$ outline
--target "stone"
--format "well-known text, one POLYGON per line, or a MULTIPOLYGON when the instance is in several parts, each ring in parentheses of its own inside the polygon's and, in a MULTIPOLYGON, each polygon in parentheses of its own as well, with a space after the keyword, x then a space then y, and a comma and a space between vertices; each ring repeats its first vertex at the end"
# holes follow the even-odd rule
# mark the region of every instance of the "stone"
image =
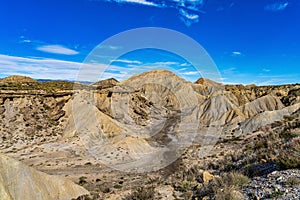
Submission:
POLYGON ((212 180, 214 176, 210 173, 208 171, 204 171, 206 172, 203 172, 203 180, 204 184, 208 184, 210 180, 212 180))
POLYGON ((263 163, 267 163, 267 160, 263 159, 261 159, 262 164, 263 163))

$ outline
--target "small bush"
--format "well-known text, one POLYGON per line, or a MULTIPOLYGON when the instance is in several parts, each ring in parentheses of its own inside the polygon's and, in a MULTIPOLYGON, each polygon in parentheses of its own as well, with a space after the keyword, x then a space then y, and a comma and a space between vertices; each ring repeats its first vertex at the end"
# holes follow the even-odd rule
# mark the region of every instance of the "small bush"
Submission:
POLYGON ((272 193, 271 198, 277 198, 283 195, 285 193, 282 191, 276 191, 272 193))
POLYGON ((241 186, 249 182, 249 178, 246 176, 242 174, 238 173, 229 173, 228 175, 228 179, 231 181, 227 184, 240 187, 241 186))
POLYGON ((43 128, 43 126, 39 125, 37 125, 36 128, 37 131, 41 131, 43 128))
POLYGON ((298 135, 299 134, 294 134, 289 131, 282 131, 279 135, 280 138, 284 138, 286 140, 290 140, 297 137, 298 135))
POLYGON ((79 185, 83 185, 88 182, 85 180, 88 178, 83 176, 79 178, 79 185))
POLYGON ((154 199, 154 191, 155 193, 154 189, 156 189, 152 186, 146 187, 144 187, 143 186, 138 188, 137 189, 123 199, 124 200, 147 200, 154 199))
POLYGON ((294 187, 300 185, 300 179, 296 177, 289 177, 286 182, 286 185, 292 187, 294 187))
POLYGON ((234 187, 227 187, 223 188, 217 191, 215 195, 215 200, 242 200, 244 198, 241 193, 237 191, 234 187))
POLYGON ((106 184, 101 185, 99 186, 99 190, 104 193, 108 193, 112 191, 111 190, 106 184))
POLYGON ((294 159, 296 158, 291 158, 287 155, 286 155, 283 157, 279 158, 277 162, 279 166, 283 169, 288 169, 299 168, 300 166, 300 161, 296 160, 294 159))
POLYGON ((196 182, 186 181, 182 181, 180 186, 175 189, 178 191, 183 192, 187 192, 191 190, 198 185, 197 184, 196 182))
POLYGON ((121 189, 123 187, 121 186, 123 185, 118 184, 114 185, 114 188, 117 189, 121 189))
POLYGON ((215 177, 212 181, 202 187, 198 188, 196 195, 199 199, 201 199, 206 196, 207 196, 213 199, 220 200, 238 200, 242 199, 241 195, 238 191, 239 188, 246 183, 250 181, 248 177, 236 172, 229 172, 231 173, 226 173, 219 177, 215 177))
POLYGON ((300 139, 293 139, 286 145, 285 145, 283 150, 280 154, 278 159, 277 160, 277 164, 283 169, 289 169, 296 168, 300 168, 300 161, 299 157, 300 147, 300 139))
POLYGON ((291 121, 296 118, 293 116, 284 116, 284 119, 288 121, 291 121))

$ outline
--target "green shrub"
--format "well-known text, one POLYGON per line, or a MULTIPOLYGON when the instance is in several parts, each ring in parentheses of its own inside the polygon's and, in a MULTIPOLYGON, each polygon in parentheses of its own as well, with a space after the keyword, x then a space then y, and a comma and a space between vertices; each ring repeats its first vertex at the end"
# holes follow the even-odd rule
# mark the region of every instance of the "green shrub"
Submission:
POLYGON ((121 189, 123 187, 121 186, 123 185, 118 184, 114 185, 114 188, 117 189, 121 189))

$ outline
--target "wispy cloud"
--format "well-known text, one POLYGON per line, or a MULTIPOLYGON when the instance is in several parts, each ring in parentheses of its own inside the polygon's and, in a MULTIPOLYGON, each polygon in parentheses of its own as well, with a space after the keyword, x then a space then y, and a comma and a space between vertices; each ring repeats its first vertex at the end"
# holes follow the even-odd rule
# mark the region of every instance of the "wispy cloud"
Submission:
POLYGON ((181 20, 188 26, 199 21, 199 14, 201 13, 205 13, 202 9, 206 1, 202 0, 169 0, 165 1, 149 0, 97 0, 99 1, 114 2, 122 4, 126 3, 129 4, 133 4, 146 6, 150 6, 160 8, 172 8, 178 10, 180 17, 181 20))
POLYGON ((99 63, 91 64, 85 64, 77 62, 45 58, 27 58, 23 57, 13 56, 4 55, 0 54, 0 71, 1 77, 12 75, 22 75, 29 76, 33 78, 42 79, 51 79, 55 80, 59 79, 66 80, 76 80, 80 69, 82 68, 87 69, 81 72, 79 77, 81 81, 89 81, 93 82, 98 80, 99 78, 103 79, 113 77, 120 79, 123 77, 126 70, 121 67, 113 65, 108 66, 104 64, 99 63), (101 74, 104 70, 104 72, 101 76, 101 74), (111 72, 114 71, 114 73, 111 72))
POLYGON ((218 12, 230 9, 235 6, 235 3, 233 2, 229 3, 231 2, 225 1, 219 1, 219 5, 220 4, 216 9, 217 12, 218 10, 218 12))
POLYGON ((149 6, 161 7, 163 5, 160 5, 150 1, 140 0, 117 0, 117 2, 122 3, 128 3, 137 4, 149 6))
POLYGON ((296 74, 278 74, 272 73, 274 72, 269 69, 262 69, 262 70, 270 73, 247 73, 239 71, 238 68, 232 67, 228 67, 230 68, 224 68, 221 72, 221 73, 223 80, 222 79, 223 84, 241 84, 248 85, 246 84, 267 85, 289 84, 299 82, 299 76, 296 74))
POLYGON ((21 43, 31 43, 32 41, 28 39, 24 39, 19 42, 21 43))
POLYGON ((265 68, 261 70, 264 72, 270 72, 272 70, 265 68))
POLYGON ((25 36, 21 35, 19 38, 19 43, 30 43, 33 42, 29 39, 25 38, 25 36))
POLYGON ((130 64, 142 64, 142 62, 137 60, 133 60, 123 59, 119 59, 115 60, 111 60, 111 62, 116 62, 130 64))
POLYGON ((180 67, 184 67, 191 66, 191 64, 187 63, 182 63, 181 65, 180 63, 180 67))
POLYGON ((242 53, 238 51, 235 51, 231 53, 231 56, 242 56, 243 54, 242 53))
POLYGON ((201 73, 197 71, 188 71, 186 72, 181 72, 182 75, 197 75, 201 73))
POLYGON ((220 72, 223 72, 221 73, 227 75, 230 74, 235 73, 236 72, 236 68, 235 67, 231 67, 229 68, 224 69, 220 72))
POLYGON ((199 22, 199 15, 197 14, 192 14, 188 12, 188 11, 184 9, 180 9, 179 12, 181 16, 180 19, 187 25, 185 26, 189 26, 193 23, 195 23, 199 22))
POLYGON ((176 62, 167 61, 165 62, 156 62, 152 64, 155 65, 160 66, 173 65, 177 65, 180 63, 176 62))
POLYGON ((289 2, 285 2, 283 3, 276 3, 270 4, 265 6, 265 10, 268 11, 276 12, 281 11, 286 9, 289 4, 289 2))
POLYGON ((37 50, 49 53, 57 54, 70 55, 75 55, 80 53, 72 49, 65 47, 61 45, 44 45, 39 47, 38 46, 37 50))
MULTIPOLYGON (((59 79, 89 81, 94 82, 100 79, 104 79, 112 77, 122 80, 129 78, 131 75, 155 69, 160 69, 159 65, 148 65, 144 66, 132 65, 132 67, 124 67, 113 64, 108 66, 102 63, 94 63, 86 64, 63 60, 44 58, 30 58, 6 55, 0 54, 0 78, 2 78, 11 75, 24 75, 39 79, 51 79, 55 80, 59 79), (81 72, 79 78, 77 79, 80 69, 86 69, 81 72)), ((223 83, 240 83, 247 84, 254 83, 258 85, 282 84, 299 82, 299 74, 268 74, 270 73, 262 74, 243 74, 233 67, 232 67, 221 70, 222 78, 223 83)), ((175 69, 167 66, 162 68, 176 71, 179 76, 192 81, 196 78, 198 78, 201 73, 194 69, 188 68, 183 68, 175 69)))
POLYGON ((122 47, 120 46, 106 45, 101 45, 98 47, 96 48, 104 49, 117 50, 122 49, 122 47))
POLYGON ((177 71, 185 71, 189 69, 187 68, 181 68, 177 69, 177 71))

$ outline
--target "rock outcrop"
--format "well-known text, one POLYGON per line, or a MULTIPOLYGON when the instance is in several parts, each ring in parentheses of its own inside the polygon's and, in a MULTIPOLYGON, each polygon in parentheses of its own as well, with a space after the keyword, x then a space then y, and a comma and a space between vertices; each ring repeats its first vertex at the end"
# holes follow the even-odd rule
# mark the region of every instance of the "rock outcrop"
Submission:
POLYGON ((0 153, 0 196, 1 200, 31 200, 35 199, 44 200, 54 199, 61 200, 68 200, 79 197, 79 196, 89 194, 87 190, 80 186, 79 186, 68 180, 57 176, 48 175, 42 172, 40 172, 20 162, 6 156, 0 153))
POLYGON ((119 81, 113 78, 109 78, 109 79, 99 81, 92 84, 92 86, 98 87, 96 88, 98 89, 103 89, 110 88, 114 86, 118 85, 119 81))

